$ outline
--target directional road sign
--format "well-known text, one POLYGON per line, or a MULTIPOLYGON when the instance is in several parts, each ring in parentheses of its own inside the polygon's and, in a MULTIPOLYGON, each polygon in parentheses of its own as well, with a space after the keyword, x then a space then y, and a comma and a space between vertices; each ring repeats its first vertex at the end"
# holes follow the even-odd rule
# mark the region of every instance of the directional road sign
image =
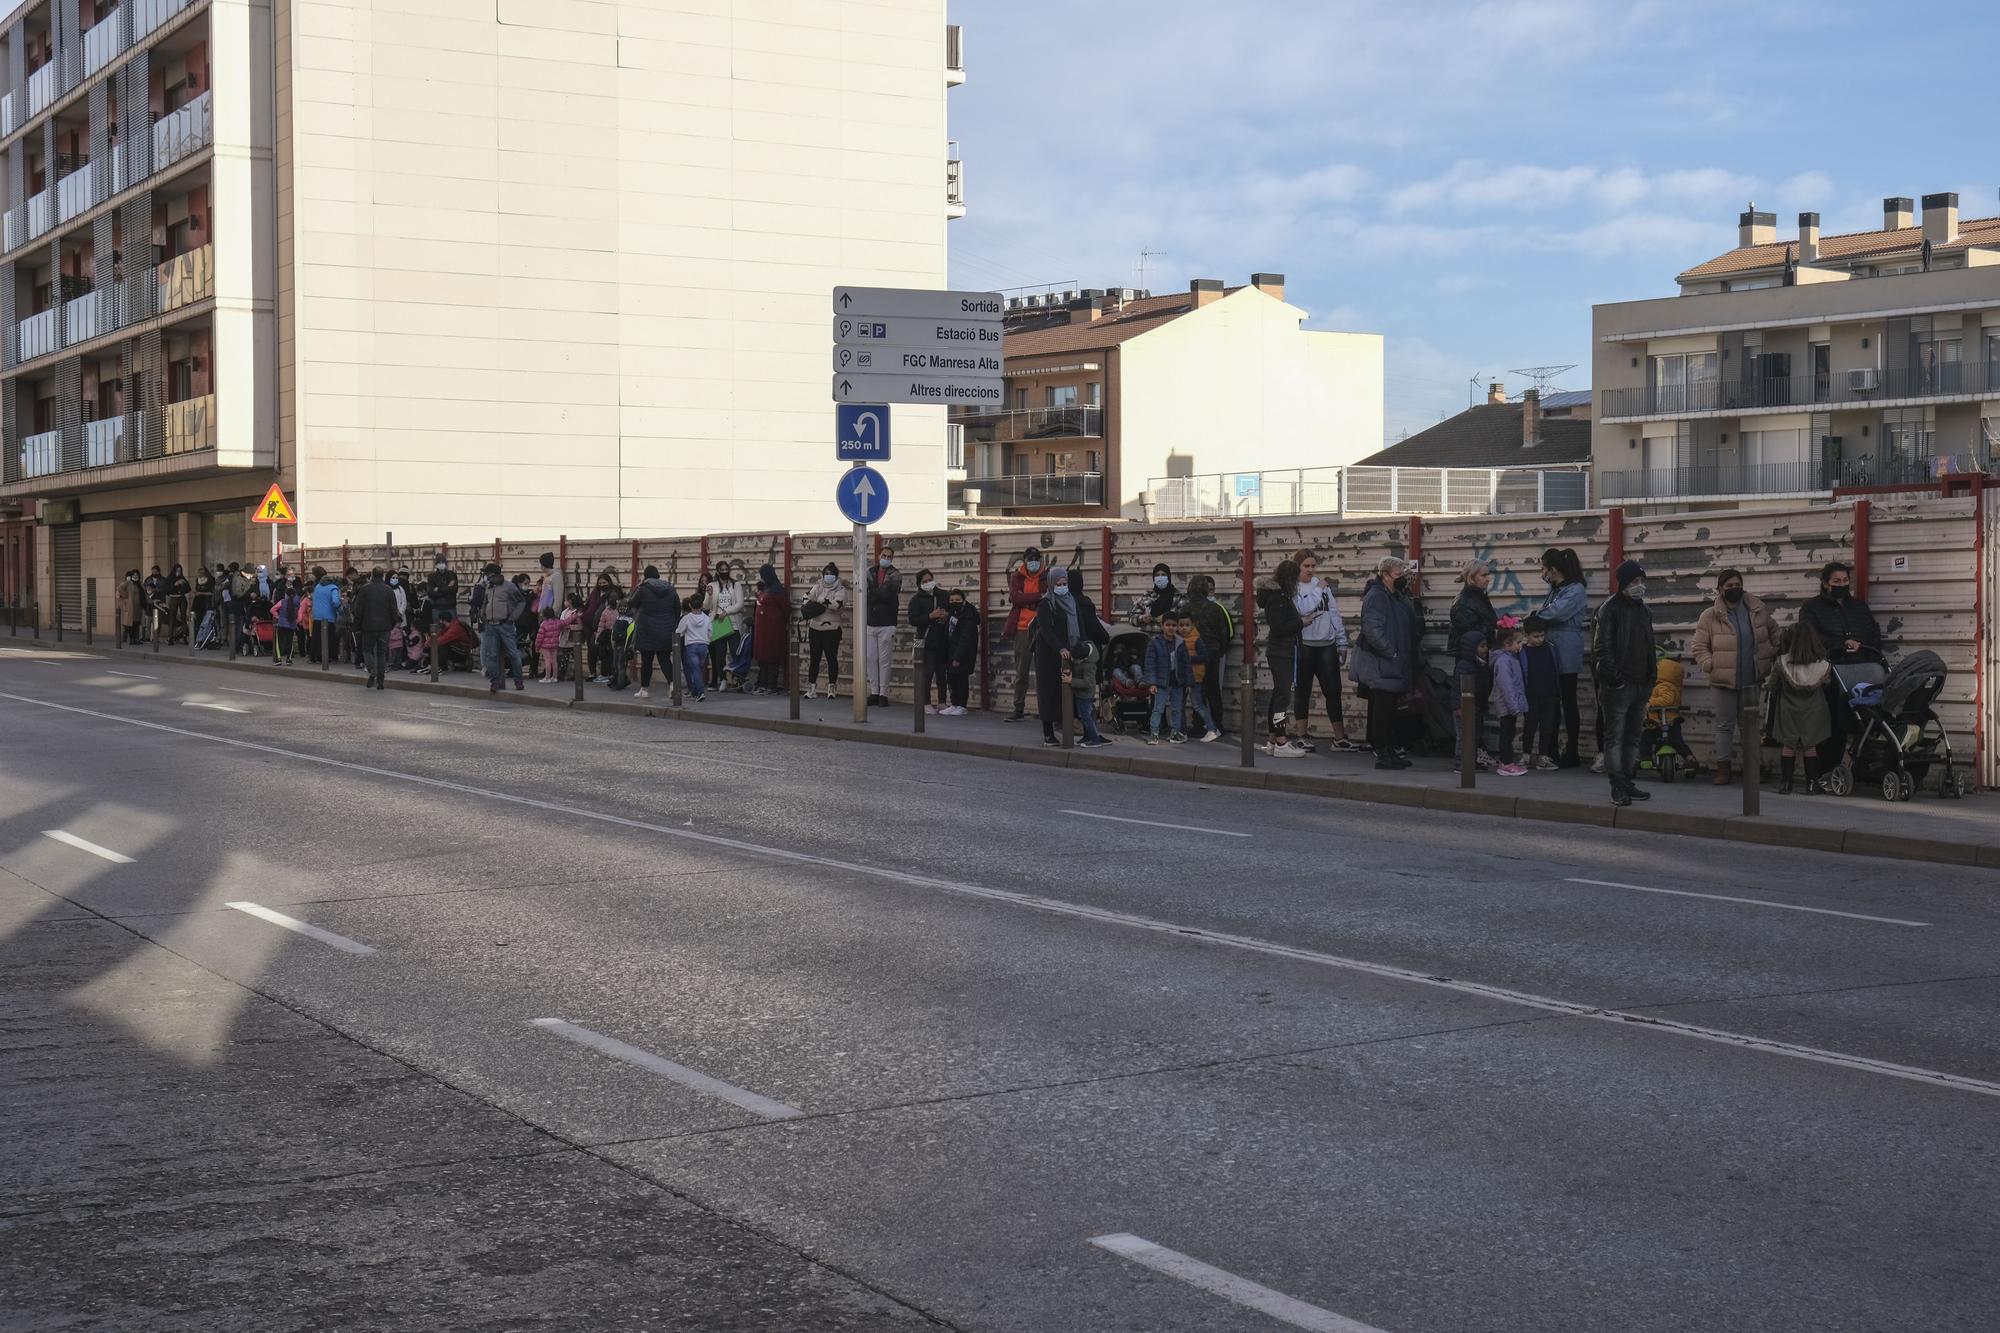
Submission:
POLYGON ((832 378, 832 396, 836 402, 855 402, 966 405, 998 408, 1004 404, 1004 381, 998 378, 984 378, 973 376, 896 375, 881 373, 835 374, 832 378))
POLYGON ((958 378, 988 378, 998 380, 1004 375, 1004 363, 997 347, 986 351, 948 347, 937 348, 875 347, 840 345, 833 349, 833 367, 835 371, 855 371, 898 375, 910 373, 958 378))
POLYGON ((835 316, 850 315, 858 318, 881 319, 898 318, 982 320, 999 323, 1005 316, 1005 299, 999 292, 939 291, 920 289, 843 287, 833 289, 833 309, 835 316))
POLYGON ((889 346, 943 350, 948 349, 998 352, 1003 342, 1003 324, 998 320, 887 318, 865 318, 854 316, 836 316, 833 326, 835 343, 862 348, 889 346))
POLYGON ((841 404, 836 407, 837 459, 841 461, 887 461, 890 457, 891 434, 889 406, 881 404, 841 404))
POLYGON ((860 466, 841 474, 836 486, 836 502, 842 514, 849 522, 865 526, 879 521, 885 514, 889 498, 888 486, 882 476, 869 467, 860 466))

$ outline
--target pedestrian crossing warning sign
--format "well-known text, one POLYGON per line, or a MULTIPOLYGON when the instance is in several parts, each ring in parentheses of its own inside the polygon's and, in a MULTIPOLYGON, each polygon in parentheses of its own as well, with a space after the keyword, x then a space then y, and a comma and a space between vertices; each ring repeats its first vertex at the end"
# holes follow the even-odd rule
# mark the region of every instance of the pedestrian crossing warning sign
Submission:
POLYGON ((296 514, 279 485, 273 483, 259 505, 253 519, 257 524, 290 525, 297 523, 296 514))

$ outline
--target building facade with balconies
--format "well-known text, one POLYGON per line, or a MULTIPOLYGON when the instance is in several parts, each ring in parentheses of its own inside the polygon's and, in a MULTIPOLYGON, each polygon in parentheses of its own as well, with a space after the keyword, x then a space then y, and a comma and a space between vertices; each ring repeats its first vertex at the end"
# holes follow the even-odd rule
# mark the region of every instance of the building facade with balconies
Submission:
POLYGON ((1778 241, 1774 216, 1751 209, 1740 216, 1738 247, 1680 274, 1681 296, 1596 306, 1593 312, 1593 373, 1597 396, 1592 452, 1598 493, 1605 504, 1820 497, 1839 487, 1928 480, 1954 473, 1993 472, 2000 461, 2000 218, 1960 220, 1956 194, 1925 196, 1921 217, 1908 197, 1884 200, 1884 226, 1877 231, 1821 237, 1817 214, 1801 214, 1797 238, 1778 241))
POLYGON ((1285 301, 1282 274, 1256 274, 1248 285, 1226 289, 1218 279, 1195 279, 1186 293, 1157 296, 1128 289, 1091 290, 1010 300, 1005 351, 1005 408, 953 411, 952 424, 963 431, 963 477, 951 480, 952 509, 967 516, 1145 517, 1150 478, 1348 464, 1380 447, 1383 408, 1381 335, 1303 329, 1308 312, 1285 301))
MULTIPOLYGON (((0 460, 0 559, 0 599, 75 605, 83 583, 136 566, 249 558, 269 545, 248 514, 274 480, 291 494, 302 521, 285 541, 479 541, 556 531, 579 537, 823 526, 830 513, 829 293, 836 284, 942 287, 947 219, 964 211, 962 164, 945 131, 946 89, 964 80, 962 33, 945 24, 944 0, 890 7, 849 0, 732 16, 623 0, 577 5, 520 0, 0 0, 0 460)), ((890 478, 905 522, 943 523, 944 409, 900 408, 890 478)))

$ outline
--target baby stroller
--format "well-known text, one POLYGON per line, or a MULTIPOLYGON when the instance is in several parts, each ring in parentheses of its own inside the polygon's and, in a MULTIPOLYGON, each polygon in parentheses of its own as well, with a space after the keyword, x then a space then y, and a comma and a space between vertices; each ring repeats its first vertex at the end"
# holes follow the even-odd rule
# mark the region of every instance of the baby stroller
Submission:
POLYGON ((1973 787, 1969 774, 1955 769, 1950 740, 1935 711, 1934 704, 1948 678, 1948 668, 1934 652, 1920 651, 1908 654, 1891 669, 1880 660, 1836 665, 1831 669, 1840 689, 1841 701, 1833 706, 1847 708, 1849 718, 1846 763, 1829 769, 1823 783, 1828 791, 1842 796, 1864 786, 1878 790, 1885 801, 1909 801, 1934 766, 1939 768, 1938 795, 1948 798, 1964 797, 1973 787))
POLYGON ((1108 711, 1110 724, 1116 732, 1145 732, 1150 729, 1152 701, 1145 682, 1144 664, 1148 637, 1145 633, 1128 628, 1123 633, 1115 632, 1104 654, 1100 674, 1100 719, 1108 711))
POLYGON ((197 649, 211 649, 217 647, 219 638, 218 619, 216 612, 211 610, 205 612, 197 629, 193 646, 197 649))

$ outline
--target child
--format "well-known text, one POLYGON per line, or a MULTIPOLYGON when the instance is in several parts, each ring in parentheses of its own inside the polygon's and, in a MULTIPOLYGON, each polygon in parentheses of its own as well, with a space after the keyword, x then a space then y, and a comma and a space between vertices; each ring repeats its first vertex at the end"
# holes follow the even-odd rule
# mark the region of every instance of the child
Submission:
POLYGON ((964 716, 967 712, 971 676, 979 660, 981 622, 977 607, 968 600, 963 590, 955 589, 948 595, 946 629, 948 646, 945 664, 949 691, 949 705, 940 711, 944 716, 964 716))
POLYGON ((1092 641, 1086 639, 1079 642, 1073 652, 1062 678, 1071 685, 1073 709, 1085 736, 1078 744, 1083 748, 1100 748, 1110 743, 1099 732, 1096 721, 1098 682, 1099 650, 1092 641))
POLYGON ((1683 738, 1681 707, 1683 700, 1684 667, 1674 658, 1663 641, 1656 645, 1657 672, 1656 681, 1648 702, 1649 713, 1657 713, 1665 740, 1681 758, 1687 771, 1691 773, 1695 768, 1693 751, 1683 738))
POLYGON ((275 623, 273 638, 273 665, 290 665, 293 657, 294 643, 298 630, 301 599, 295 580, 291 586, 280 585, 275 591, 272 601, 272 613, 275 623))
POLYGON ((1780 746, 1780 794, 1792 794, 1796 760, 1802 753, 1805 759, 1806 795, 1819 791, 1818 747, 1832 735, 1832 719, 1824 687, 1830 671, 1821 640, 1811 626, 1802 619, 1780 637, 1779 656, 1768 679, 1769 694, 1766 728, 1766 742, 1780 746))
POLYGON ((535 645, 540 657, 541 677, 546 682, 558 677, 558 659, 563 638, 580 614, 574 607, 567 607, 560 615, 553 609, 544 610, 536 635, 535 645))
POLYGON ((1543 771, 1560 768, 1557 756, 1557 733, 1560 710, 1560 673, 1553 649, 1546 641, 1546 624, 1538 615, 1530 615, 1526 621, 1523 654, 1524 680, 1528 709, 1523 741, 1523 753, 1534 756, 1530 767, 1543 771))
POLYGON ((1193 616, 1183 612, 1177 616, 1182 639, 1188 657, 1189 671, 1186 693, 1188 708, 1199 724, 1198 739, 1203 742, 1215 742, 1221 734, 1210 711, 1205 688, 1205 684, 1213 653, 1201 634, 1193 616))
POLYGON ((428 649, 428 641, 424 632, 413 622, 406 632, 404 648, 405 661, 402 669, 415 673, 424 671, 428 649))
POLYGON ((1182 730, 1185 693, 1191 674, 1189 656, 1180 639, 1180 621, 1171 611, 1158 618, 1156 631, 1149 640, 1145 660, 1145 679, 1152 698, 1151 723, 1145 744, 1158 745, 1163 738, 1174 744, 1185 743, 1186 737, 1182 730))
MULTIPOLYGON (((1476 706, 1474 733, 1471 737, 1458 736, 1454 751, 1455 762, 1459 759, 1462 745, 1471 744, 1475 750, 1475 767, 1483 769, 1491 766, 1483 753, 1484 732, 1493 678, 1489 660, 1490 647, 1485 632, 1476 629, 1464 631, 1457 646, 1455 678, 1459 681, 1471 678, 1475 699, 1487 701, 1476 706)), ((1453 705, 1454 726, 1457 720, 1459 708, 1455 699, 1453 705)))
POLYGON ((703 609, 704 595, 697 590, 684 604, 684 613, 677 625, 676 634, 682 639, 684 675, 692 701, 701 702, 705 699, 706 671, 710 651, 713 622, 703 609))
POLYGON ((1509 625, 1495 630, 1499 649, 1490 656, 1493 681, 1489 708, 1492 714, 1499 719, 1499 763, 1495 771, 1498 776, 1517 777, 1527 773, 1526 766, 1516 761, 1514 743, 1516 724, 1529 711, 1525 683, 1525 665, 1521 648, 1524 635, 1518 626, 1509 625))

